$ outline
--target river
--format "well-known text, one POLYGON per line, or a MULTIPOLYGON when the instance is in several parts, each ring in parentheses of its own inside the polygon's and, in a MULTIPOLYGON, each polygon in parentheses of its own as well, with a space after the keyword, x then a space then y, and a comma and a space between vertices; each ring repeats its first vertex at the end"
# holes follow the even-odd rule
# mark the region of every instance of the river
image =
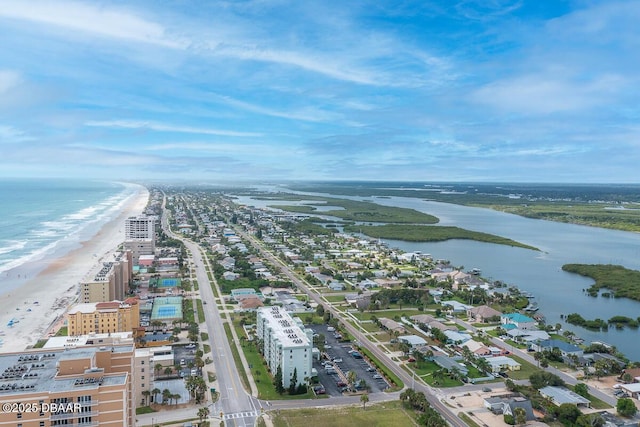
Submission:
MULTIPOLYGON (((403 197, 371 198, 332 196, 337 197, 371 201, 383 205, 410 208, 436 216, 440 219, 439 225, 448 225, 497 235, 539 248, 541 252, 501 245, 464 240, 452 240, 435 243, 417 243, 393 240, 384 240, 392 247, 396 247, 408 252, 417 251, 431 254, 434 258, 450 260, 454 266, 462 266, 466 269, 480 268, 483 277, 516 286, 535 295, 541 311, 549 324, 561 323, 565 329, 571 330, 587 341, 601 341, 615 346, 632 360, 640 360, 640 348, 637 344, 640 331, 629 329, 600 332, 592 331, 566 324, 560 318, 561 314, 579 313, 586 319, 600 318, 606 320, 615 315, 621 315, 636 318, 640 315, 640 302, 627 299, 593 298, 584 293, 593 280, 562 271, 561 266, 568 263, 595 264, 617 264, 640 271, 640 234, 599 228, 531 219, 487 209, 470 207, 403 197)), ((239 202, 260 207, 277 204, 273 201, 254 200, 242 197, 239 202)))

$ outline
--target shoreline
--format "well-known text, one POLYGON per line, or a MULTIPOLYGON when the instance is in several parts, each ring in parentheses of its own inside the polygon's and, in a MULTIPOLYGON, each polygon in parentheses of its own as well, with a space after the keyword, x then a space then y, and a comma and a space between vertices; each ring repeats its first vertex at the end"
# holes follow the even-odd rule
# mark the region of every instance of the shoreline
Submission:
POLYGON ((117 248, 124 240, 124 219, 141 214, 148 203, 149 190, 140 185, 135 192, 124 200, 118 211, 95 232, 81 237, 79 242, 75 242, 70 246, 59 248, 61 252, 46 260, 39 260, 36 265, 26 266, 19 271, 21 275, 26 271, 36 275, 12 282, 12 289, 0 295, 3 301, 0 311, 0 353, 19 352, 32 345, 45 336, 52 326, 58 323, 70 304, 77 299, 79 282, 109 253, 117 248), (14 318, 13 326, 7 325, 14 318))

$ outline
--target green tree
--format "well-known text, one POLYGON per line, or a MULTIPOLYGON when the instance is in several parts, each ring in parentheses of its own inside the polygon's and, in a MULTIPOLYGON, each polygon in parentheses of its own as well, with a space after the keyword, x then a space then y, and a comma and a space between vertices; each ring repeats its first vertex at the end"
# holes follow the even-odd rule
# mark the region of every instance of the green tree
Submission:
POLYGON ((162 392, 163 404, 164 404, 170 399, 171 395, 171 393, 169 389, 164 389, 162 392))
POLYGON ((147 405, 151 402, 149 402, 149 397, 151 394, 152 393, 148 390, 144 390, 143 392, 142 390, 142 394, 144 398, 143 401, 143 405, 147 405))
POLYGON ((366 403, 370 402, 369 401, 369 398, 368 393, 365 393, 361 395, 360 400, 362 402, 363 406, 363 410, 366 409, 366 403))
POLYGON ((544 371, 539 371, 531 374, 529 379, 531 386, 537 389, 542 388, 546 386, 564 386, 564 382, 561 378, 554 374, 544 371))
POLYGON ((515 407, 513 415, 514 415, 514 420, 516 425, 523 425, 526 423, 527 419, 526 412, 523 408, 519 407, 515 407))
POLYGON ((637 413, 637 409, 632 399, 628 398, 622 398, 617 401, 616 407, 618 414, 624 417, 632 417, 637 413))
POLYGON ((157 403, 157 395, 161 393, 161 391, 160 389, 156 387, 151 392, 152 396, 153 394, 153 399, 154 403, 157 403))
POLYGON ((288 391, 290 395, 295 395, 296 393, 297 379, 297 368, 294 368, 294 371, 292 376, 290 380, 289 390, 288 391))
POLYGON ((579 383, 574 386, 574 390, 577 394, 586 398, 590 397, 589 396, 589 390, 587 385, 583 383, 579 383))
POLYGON ((199 419, 200 423, 202 423, 204 419, 206 419, 209 415, 210 412, 208 407, 202 407, 198 409, 197 415, 199 419))
POLYGON ((558 419, 563 425, 568 426, 574 426, 578 417, 581 415, 581 411, 577 407, 576 405, 567 403, 560 405, 557 409, 557 415, 558 419))
POLYGON ((281 366, 278 366, 274 378, 274 385, 277 393, 279 394, 283 394, 285 390, 284 386, 283 385, 283 375, 281 366))
POLYGON ((576 421, 576 427, 604 427, 605 422, 601 415, 596 413, 590 414, 584 414, 580 415, 576 421))

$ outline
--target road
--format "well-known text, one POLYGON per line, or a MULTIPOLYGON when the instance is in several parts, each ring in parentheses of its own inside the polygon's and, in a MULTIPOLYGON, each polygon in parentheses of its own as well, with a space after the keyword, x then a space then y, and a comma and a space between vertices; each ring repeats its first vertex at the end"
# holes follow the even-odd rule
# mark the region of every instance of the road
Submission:
MULTIPOLYGON (((196 276, 199 286, 200 297, 204 305, 205 322, 212 350, 212 358, 216 373, 220 398, 215 404, 208 404, 212 420, 223 418, 225 426, 246 427, 253 427, 260 412, 262 404, 259 400, 246 392, 243 386, 224 328, 224 323, 215 298, 207 272, 208 260, 204 255, 200 246, 192 241, 172 232, 170 228, 164 202, 163 203, 163 213, 161 221, 162 227, 165 233, 172 238, 182 241, 191 254, 191 259, 196 271, 196 276)), ((161 420, 161 413, 155 413, 155 418, 161 420)), ((196 415, 197 409, 192 409, 192 416, 196 415)), ((168 411, 166 416, 173 418, 168 411)))
MULTIPOLYGON (((428 401, 447 421, 451 426, 458 427, 467 427, 467 424, 460 419, 444 404, 440 400, 438 396, 438 392, 430 386, 414 382, 412 377, 397 364, 388 357, 388 355, 377 346, 370 342, 366 336, 348 322, 341 322, 344 326, 360 345, 369 351, 406 384, 412 384, 415 391, 424 393, 428 401)), ((308 287, 288 266, 270 252, 266 250, 260 242, 252 236, 245 233, 236 227, 236 231, 241 234, 244 239, 250 241, 262 254, 267 259, 274 265, 279 267, 282 273, 288 277, 299 289, 307 294, 311 299, 325 308, 325 310, 329 310, 334 318, 341 319, 341 315, 334 307, 322 300, 321 296, 308 287)), ((369 398, 373 401, 373 395, 369 398)))
MULTIPOLYGON (((499 339, 494 337, 490 337, 491 342, 498 347, 508 349, 511 353, 537 367, 538 362, 527 352, 510 345, 499 339)), ((589 393, 593 396, 601 400, 614 407, 617 405, 617 398, 605 393, 600 390, 593 387, 589 387, 589 393)), ((539 368, 554 374, 561 378, 566 383, 573 386, 579 382, 576 378, 554 367, 550 366, 546 368, 539 368)), ((468 323, 458 319, 453 319, 456 323, 475 333, 479 330, 468 323)))

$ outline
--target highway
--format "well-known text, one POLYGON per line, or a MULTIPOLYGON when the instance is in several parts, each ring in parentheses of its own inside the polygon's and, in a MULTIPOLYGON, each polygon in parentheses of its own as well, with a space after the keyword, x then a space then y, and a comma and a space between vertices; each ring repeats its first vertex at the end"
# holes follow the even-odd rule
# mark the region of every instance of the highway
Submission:
MULTIPOLYGON (((365 335, 348 322, 341 322, 348 331, 357 341, 360 346, 364 347, 368 350, 389 369, 402 380, 406 384, 413 384, 414 390, 424 393, 428 401, 443 417, 451 426, 458 427, 468 427, 465 423, 445 405, 439 399, 435 390, 429 386, 419 383, 414 382, 412 377, 397 364, 390 359, 379 347, 371 343, 365 335)), ((336 311, 334 307, 326 303, 317 292, 313 292, 288 266, 270 252, 266 250, 260 242, 252 236, 245 233, 237 227, 236 232, 240 233, 244 239, 250 241, 262 254, 267 259, 274 265, 279 267, 282 273, 288 277, 299 289, 307 294, 314 301, 330 311, 333 317, 341 320, 341 314, 336 311)), ((370 401, 374 401, 373 394, 370 401)))
POLYGON ((220 419, 221 414, 226 426, 245 427, 253 427, 257 418, 260 414, 261 404, 258 399, 247 393, 244 388, 224 329, 224 323, 215 298, 207 272, 208 260, 204 255, 200 246, 192 241, 172 232, 169 226, 164 203, 163 204, 162 227, 166 234, 175 239, 182 241, 191 254, 191 259, 196 271, 196 276, 199 286, 200 297, 204 305, 205 322, 212 350, 212 357, 215 368, 220 396, 218 402, 209 405, 211 419, 220 419))

